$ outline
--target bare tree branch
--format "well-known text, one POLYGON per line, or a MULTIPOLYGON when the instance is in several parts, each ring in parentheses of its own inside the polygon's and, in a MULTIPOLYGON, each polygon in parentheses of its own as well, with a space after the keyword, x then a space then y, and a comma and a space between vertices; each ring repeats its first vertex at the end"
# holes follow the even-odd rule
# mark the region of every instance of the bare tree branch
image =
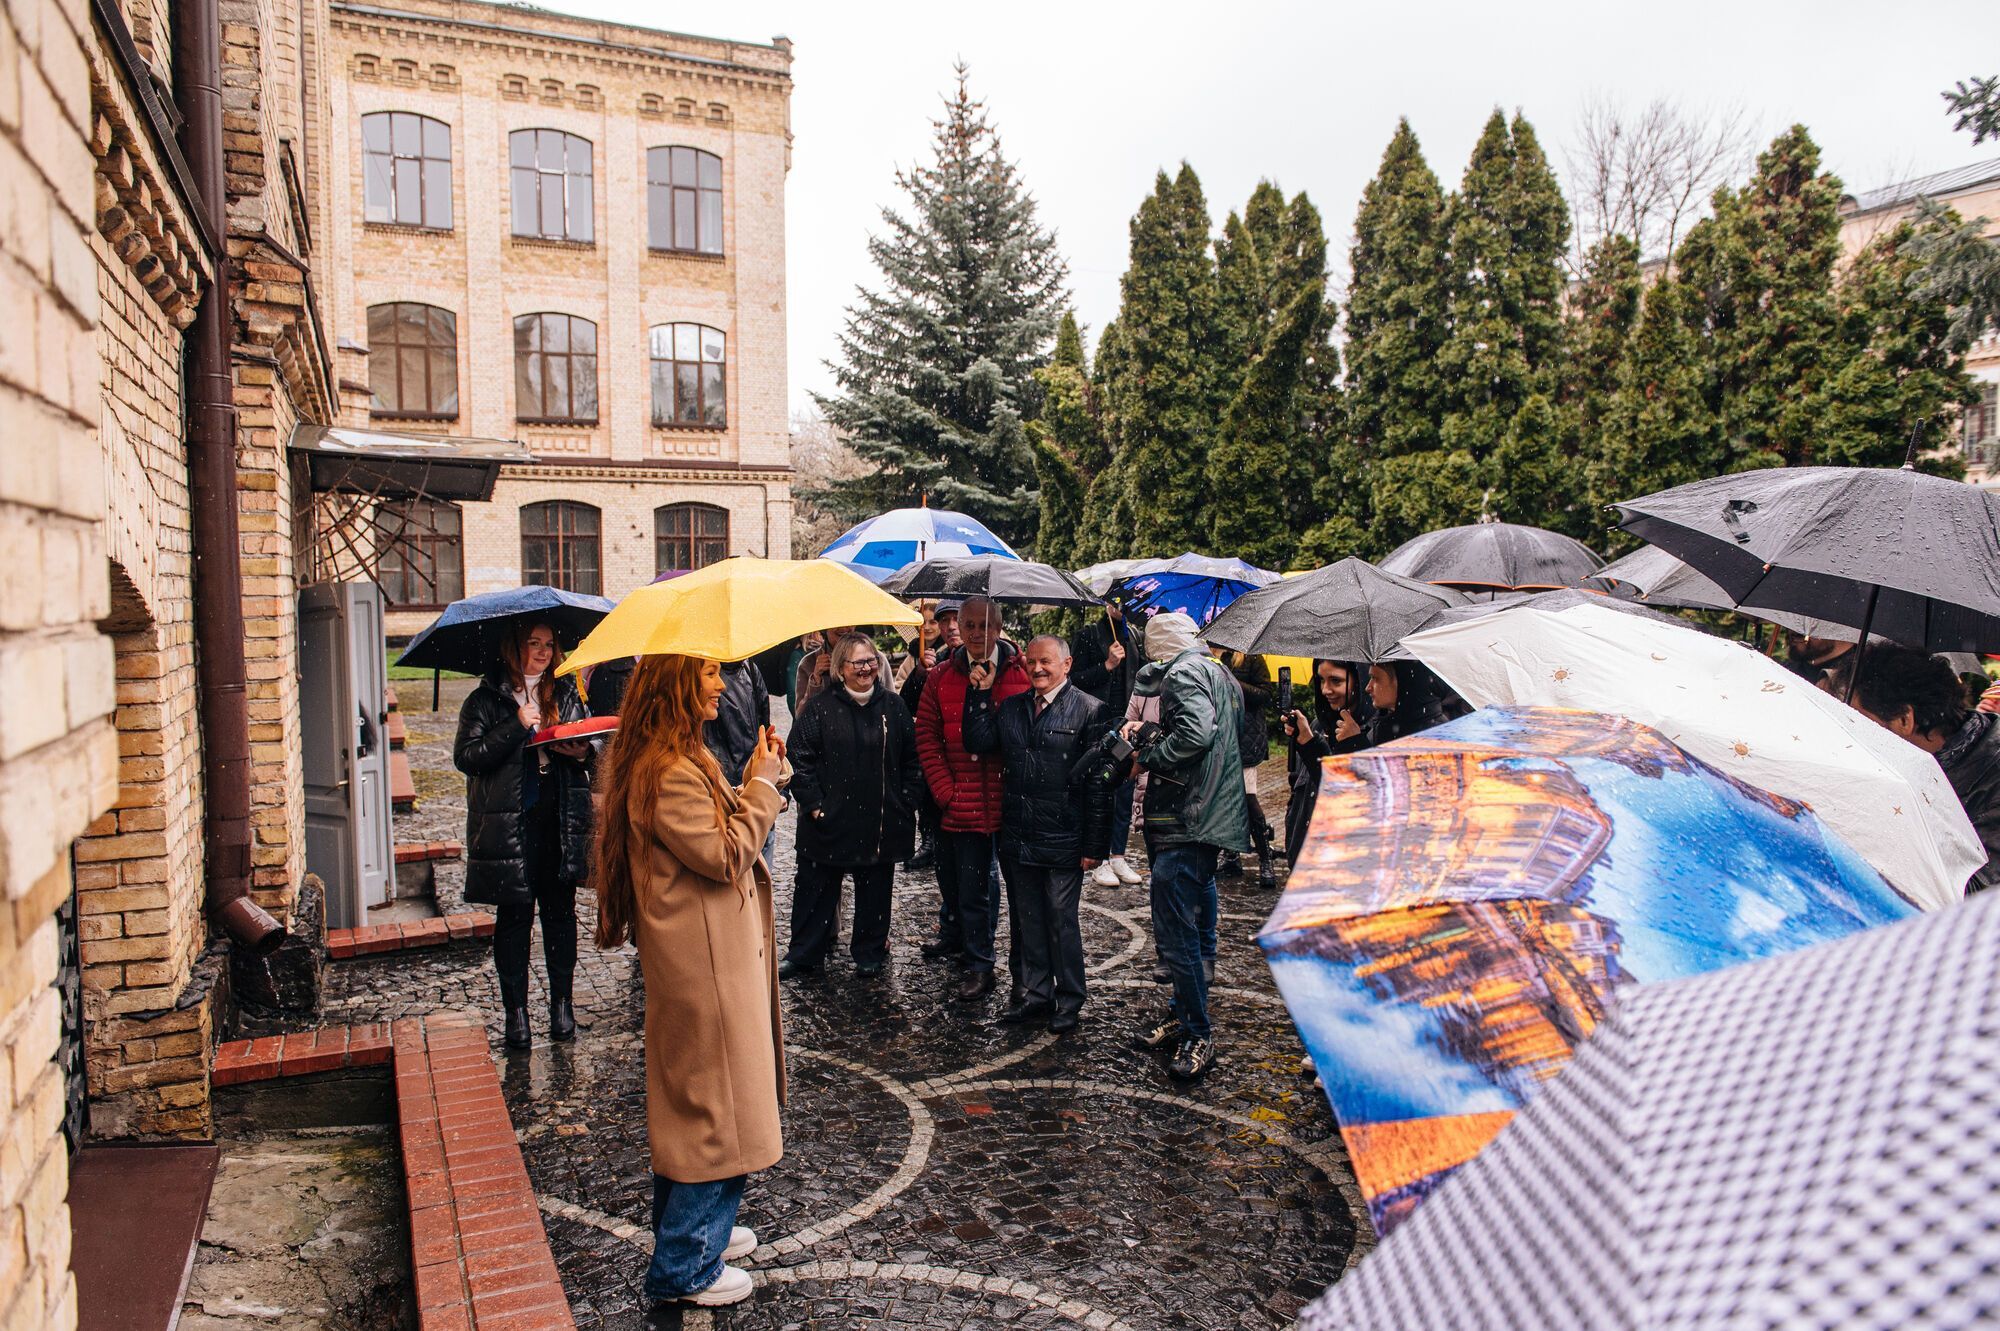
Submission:
POLYGON ((790 458, 794 471, 792 541, 794 557, 813 557, 845 530, 848 524, 824 502, 824 490, 830 483, 862 476, 871 469, 847 444, 838 429, 815 409, 796 411, 792 418, 790 458))
POLYGON ((1688 109, 1661 98, 1636 111, 1600 93, 1586 100, 1579 117, 1576 142, 1566 154, 1575 214, 1576 268, 1580 272, 1589 249, 1607 235, 1624 234, 1638 242, 1645 260, 1670 262, 1673 248, 1688 227, 1704 212, 1715 189, 1746 170, 1752 158, 1753 127, 1741 106, 1688 109))

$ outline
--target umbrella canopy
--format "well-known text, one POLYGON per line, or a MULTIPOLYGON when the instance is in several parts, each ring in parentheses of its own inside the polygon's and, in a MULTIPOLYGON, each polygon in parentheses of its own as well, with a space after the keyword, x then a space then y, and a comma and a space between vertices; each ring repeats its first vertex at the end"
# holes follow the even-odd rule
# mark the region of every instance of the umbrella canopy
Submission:
POLYGON ((1280 574, 1255 567, 1239 559, 1220 559, 1189 552, 1171 559, 1154 561, 1118 580, 1131 593, 1133 608, 1149 613, 1172 611, 1188 614, 1199 625, 1205 624, 1245 592, 1281 581, 1280 574))
POLYGON ((1537 527, 1493 521, 1482 522, 1428 532, 1404 543, 1379 562, 1380 569, 1404 577, 1470 590, 1545 590, 1570 587, 1603 565, 1601 557, 1577 540, 1562 534, 1537 527))
POLYGON ((1070 573, 1045 564, 991 555, 966 558, 932 558, 904 569, 882 583, 883 591, 907 598, 971 597, 982 596, 997 602, 1062 607, 1089 607, 1103 602, 1070 573))
POLYGON ((1311 572, 1291 577, 1242 595, 1205 627, 1202 636, 1209 642, 1238 651, 1371 662, 1385 657, 1402 637, 1417 630, 1444 609, 1469 603, 1463 593, 1383 572, 1361 559, 1350 557, 1311 572))
POLYGON ((1127 558, 1105 561, 1074 572, 1076 578, 1095 594, 1102 596, 1108 593, 1116 581, 1162 562, 1153 558, 1127 558))
POLYGON ((858 524, 831 542, 818 556, 847 566, 878 585, 906 565, 933 557, 998 556, 1011 559, 1020 557, 1008 544, 975 519, 959 512, 924 507, 891 510, 858 524))
POLYGON ((1300 1330, 1621 1331, 1669 1327, 1770 1327, 1948 1331, 1993 1325, 2000 1314, 2000 1158, 1994 1130, 2000 1085, 1990 998, 2000 984, 2000 902, 1980 899, 1951 912, 1702 977, 1629 991, 1572 1064, 1478 1159, 1459 1171, 1416 1215, 1300 1316, 1300 1330))
MULTIPOLYGON (((1682 620, 1638 602, 1572 588, 1551 591, 1534 593, 1516 592, 1495 593, 1491 600, 1475 600, 1470 604, 1443 610, 1424 626, 1424 630, 1471 622, 1512 606, 1526 606, 1553 613, 1582 605, 1593 605, 1617 612, 1685 628, 1682 620)), ((1416 659, 1405 644, 1400 643, 1384 656, 1384 660, 1416 659)))
POLYGON ((1693 630, 1586 605, 1555 613, 1517 605, 1469 623, 1417 633, 1405 642, 1409 651, 1475 706, 1528 705, 1580 708, 1622 716, 1657 728, 1679 746, 1745 783, 1804 801, 1915 904, 1933 910, 1960 899, 1967 877, 1986 862, 1984 850, 1935 759, 1747 646, 1693 630))
POLYGON ((564 662, 557 673, 569 673, 592 664, 633 655, 682 654, 724 661, 741 660, 808 632, 840 625, 920 625, 921 613, 898 602, 840 564, 823 560, 770 560, 735 556, 672 580, 650 584, 627 595, 564 662))
POLYGON ((1739 606, 1824 618, 1932 652, 2000 650, 2000 498, 1971 486, 1903 469, 1800 467, 1757 470, 1700 481, 1615 505, 1623 517, 1620 526, 1683 560, 1712 580, 1739 606))
POLYGON ((498 661, 501 641, 520 622, 548 622, 565 651, 573 649, 614 607, 606 598, 535 585, 471 596, 452 603, 408 644, 397 665, 481 675, 498 661))
MULTIPOLYGON (((1859 629, 1823 619, 1785 612, 1736 606, 1719 585, 1676 557, 1655 546, 1646 546, 1609 564, 1584 581, 1605 585, 1618 597, 1638 600, 1649 606, 1730 611, 1772 623, 1793 632, 1824 641, 1858 641, 1859 629)), ((1871 640, 1881 636, 1871 632, 1871 640)))
POLYGON ((1327 760, 1305 850, 1258 941, 1323 1081, 1377 1231, 1393 1229, 1456 1166, 1472 1156, 1557 1073, 1602 1019, 1613 987, 1693 975, 1914 915, 1914 909, 1803 804, 1727 777, 1646 726, 1593 712, 1495 707, 1362 753, 1327 760))

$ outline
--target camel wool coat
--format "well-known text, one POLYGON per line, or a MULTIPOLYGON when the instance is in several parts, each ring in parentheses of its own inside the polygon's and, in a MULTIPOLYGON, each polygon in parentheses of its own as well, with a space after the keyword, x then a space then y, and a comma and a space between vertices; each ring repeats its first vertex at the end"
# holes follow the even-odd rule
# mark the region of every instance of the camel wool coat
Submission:
POLYGON ((720 789, 727 825, 717 827, 712 776, 684 756, 663 775, 650 828, 634 824, 635 934, 644 979, 648 1131, 653 1172, 674 1182, 695 1183, 728 1179, 772 1166, 782 1157, 780 1110, 786 1090, 770 877, 758 854, 782 807, 777 789, 759 780, 720 789))

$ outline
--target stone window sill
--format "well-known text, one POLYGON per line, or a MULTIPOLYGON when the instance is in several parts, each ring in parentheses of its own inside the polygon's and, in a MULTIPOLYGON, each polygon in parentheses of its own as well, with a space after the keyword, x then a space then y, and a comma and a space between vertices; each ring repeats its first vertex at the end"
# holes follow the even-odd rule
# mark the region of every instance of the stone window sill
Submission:
POLYGON ((728 261, 728 254, 666 248, 648 247, 647 254, 651 257, 674 260, 685 260, 718 265, 726 265, 728 261))
POLYGON ((595 251, 595 242, 533 236, 510 235, 510 244, 515 248, 581 252, 595 251))
POLYGON ((424 225, 370 220, 364 220, 364 232, 401 235, 440 237, 448 237, 456 234, 453 227, 433 227, 424 225))

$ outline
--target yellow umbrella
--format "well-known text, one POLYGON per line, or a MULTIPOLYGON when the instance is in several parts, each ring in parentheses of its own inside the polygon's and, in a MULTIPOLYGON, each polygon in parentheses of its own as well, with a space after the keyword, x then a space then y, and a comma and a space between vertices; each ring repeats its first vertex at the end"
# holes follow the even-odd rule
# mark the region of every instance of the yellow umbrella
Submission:
POLYGON ((644 586, 627 595, 565 659, 558 673, 567 674, 591 665, 628 656, 676 653, 724 661, 741 660, 808 632, 840 625, 921 625, 921 612, 894 599, 839 563, 821 559, 779 561, 736 556, 673 580, 644 586))

